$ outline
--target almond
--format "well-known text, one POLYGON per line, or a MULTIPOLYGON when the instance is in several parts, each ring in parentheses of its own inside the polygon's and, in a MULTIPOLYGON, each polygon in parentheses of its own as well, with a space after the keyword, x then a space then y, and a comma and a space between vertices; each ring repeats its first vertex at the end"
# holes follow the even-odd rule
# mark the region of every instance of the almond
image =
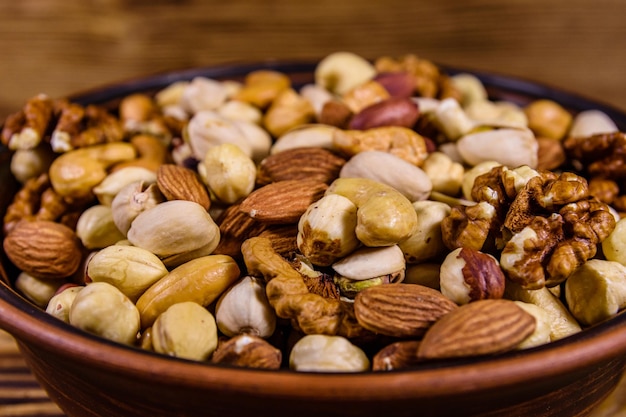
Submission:
POLYGON ((274 251, 286 257, 291 253, 297 251, 297 226, 293 223, 288 225, 269 225, 258 235, 261 237, 265 237, 271 240, 274 251))
POLYGON ((188 168, 172 164, 165 164, 160 166, 157 172, 157 184, 159 189, 168 200, 188 200, 199 204, 208 210, 211 204, 210 198, 207 190, 196 173, 188 168))
POLYGON ((220 241, 217 247, 213 253, 218 254, 228 255, 235 258, 241 258, 241 245, 246 239, 257 235, 266 228, 266 225, 257 221, 249 216, 245 213, 239 210, 239 204, 234 204, 227 207, 219 218, 217 222, 219 226, 220 234, 220 241))
POLYGON ((3 243, 4 250, 9 259, 22 271, 35 277, 47 279, 58 279, 68 277, 78 270, 82 257, 82 250, 80 242, 73 230, 66 226, 52 221, 36 220, 38 221, 22 221, 16 224, 3 243))
POLYGON ((397 283, 399 284, 385 284, 367 288, 358 293, 354 301, 354 311, 359 324, 366 329, 379 334, 396 337, 416 337, 421 336, 436 322, 442 317, 457 309, 457 305, 438 291, 421 285, 397 283))
POLYGON ((421 342, 413 340, 405 340, 392 343, 383 348, 375 354, 372 360, 372 371, 386 371, 404 369, 417 365, 419 362, 417 352, 421 342))
POLYGON ((286 180, 272 183, 264 186, 254 191, 243 200, 240 205, 240 210, 254 219, 265 223, 284 224, 296 223, 309 205, 321 198, 329 185, 318 180, 286 180))
POLYGON ((273 182, 288 180, 299 180, 306 179, 315 180, 325 183, 329 183, 338 177, 341 167, 345 164, 346 160, 326 149, 318 147, 305 147, 286 150, 266 157, 259 165, 257 177, 257 182, 264 185, 273 182))
POLYGON ((444 317, 432 326, 425 334, 418 352, 420 358, 430 359, 474 356, 500 353, 513 349, 535 330, 535 318, 510 300, 502 299, 489 299, 476 301, 462 306, 444 317))

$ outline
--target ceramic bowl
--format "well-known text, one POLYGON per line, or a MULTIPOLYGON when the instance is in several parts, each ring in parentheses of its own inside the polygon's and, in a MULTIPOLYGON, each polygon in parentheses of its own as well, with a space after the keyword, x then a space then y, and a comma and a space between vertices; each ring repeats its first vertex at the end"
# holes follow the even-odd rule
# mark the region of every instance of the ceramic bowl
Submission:
MULTIPOLYGON (((333 416, 349 417, 390 416, 582 416, 608 395, 618 382, 626 365, 626 315, 621 315, 570 337, 541 347, 503 354, 495 357, 424 364, 415 369, 373 373, 345 374, 323 374, 241 369, 176 359, 109 342, 77 330, 48 315, 20 296, 10 287, 17 273, 2 252, 1 271, 4 282, 0 286, 0 326, 16 338, 27 364, 53 400, 71 417, 135 417, 248 416, 252 417, 333 416)), ((156 75, 117 84, 75 95, 71 98, 80 103, 114 104, 122 97, 134 92, 153 92, 175 81, 200 75, 218 79, 239 79, 253 69, 266 68, 278 70, 290 75, 296 85, 311 81, 314 65, 306 63, 267 63, 253 66, 227 66, 195 69, 156 75)), ((602 110, 611 117, 623 132, 626 128, 626 114, 588 99, 531 82, 492 74, 475 73, 485 84, 492 99, 509 100, 523 105, 536 98, 553 99, 574 112, 592 108, 602 110)), ((17 187, 9 171, 10 153, 2 148, 0 155, 0 214, 4 212, 17 187)))

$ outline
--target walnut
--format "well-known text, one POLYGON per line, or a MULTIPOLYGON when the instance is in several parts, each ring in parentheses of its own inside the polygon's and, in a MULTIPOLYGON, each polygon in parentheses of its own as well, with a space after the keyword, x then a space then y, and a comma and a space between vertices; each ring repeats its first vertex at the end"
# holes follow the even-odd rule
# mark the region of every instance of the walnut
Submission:
POLYGON ((445 244, 451 249, 458 247, 467 247, 489 252, 495 256, 499 253, 501 266, 509 279, 520 284, 527 289, 536 289, 560 284, 577 268, 596 254, 597 245, 609 235, 615 226, 615 218, 605 203, 590 195, 587 179, 570 172, 559 174, 547 171, 540 172, 521 167, 513 170, 502 167, 494 167, 491 171, 477 177, 472 188, 472 198, 479 202, 475 207, 453 207, 451 214, 442 223, 445 244), (489 204, 496 214, 488 223, 482 217, 482 223, 476 221, 477 216, 468 216, 482 204, 489 204))
POLYGON ((587 172, 591 176, 617 180, 626 178, 626 133, 620 132, 603 134, 597 134, 587 137, 569 137, 564 140, 563 145, 567 155, 570 158, 580 165, 582 170, 587 172))

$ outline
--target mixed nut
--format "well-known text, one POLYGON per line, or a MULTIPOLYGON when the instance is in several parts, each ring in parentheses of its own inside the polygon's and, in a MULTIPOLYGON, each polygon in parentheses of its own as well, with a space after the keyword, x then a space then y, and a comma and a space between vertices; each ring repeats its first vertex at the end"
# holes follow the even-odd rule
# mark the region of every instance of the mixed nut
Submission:
POLYGON ((58 319, 107 339, 172 356, 235 366, 322 372, 380 371, 413 367, 429 360, 487 355, 538 346, 573 334, 617 315, 626 305, 626 219, 626 137, 605 114, 595 109, 574 114, 552 100, 540 99, 524 105, 490 100, 481 81, 471 74, 448 75, 432 62, 413 55, 379 58, 372 63, 350 52, 336 52, 322 59, 314 70, 314 82, 297 88, 286 74, 271 70, 254 70, 241 81, 198 78, 173 83, 152 96, 138 92, 123 98, 116 110, 38 95, 5 121, 0 139, 13 153, 10 170, 22 185, 7 210, 3 224, 5 254, 21 272, 13 284, 23 295, 58 319))

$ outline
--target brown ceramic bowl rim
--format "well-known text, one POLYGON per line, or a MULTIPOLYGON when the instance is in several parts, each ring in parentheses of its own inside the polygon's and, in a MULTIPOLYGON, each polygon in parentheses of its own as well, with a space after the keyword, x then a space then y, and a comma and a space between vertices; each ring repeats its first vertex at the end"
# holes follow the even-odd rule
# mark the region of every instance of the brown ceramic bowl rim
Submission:
MULTIPOLYGON (((570 375, 625 354, 626 350, 626 314, 621 314, 582 332, 552 343, 523 351, 511 352, 497 356, 428 364, 415 369, 386 372, 317 374, 288 371, 268 371, 220 366, 177 359, 110 342, 82 332, 52 317, 29 302, 2 281, 0 287, 0 327, 12 334, 21 342, 45 346, 72 361, 141 379, 156 377, 179 383, 183 387, 200 387, 219 384, 234 392, 262 395, 266 393, 276 395, 276 387, 291 387, 288 394, 291 398, 340 397, 347 400, 362 398, 365 389, 371 400, 396 398, 401 399, 450 395, 451 391, 458 393, 468 393, 489 389, 495 389, 560 376, 570 375), (236 374, 237 385, 231 382, 236 374), (304 387, 299 392, 292 387, 304 387)), ((156 90, 176 81, 201 76, 220 78, 240 77, 255 69, 273 69, 310 78, 315 64, 266 62, 261 64, 242 65, 237 64, 169 72, 123 82, 71 96, 71 99, 84 104, 109 102, 133 92, 156 90)), ((603 111, 613 119, 621 130, 626 130, 626 114, 605 104, 530 81, 489 73, 467 71, 476 74, 499 99, 503 93, 514 100, 545 98, 554 100, 574 111, 597 109, 603 111)), ((452 73, 465 71, 447 69, 452 73)), ((7 153, 6 149, 0 149, 0 153, 7 153)))

